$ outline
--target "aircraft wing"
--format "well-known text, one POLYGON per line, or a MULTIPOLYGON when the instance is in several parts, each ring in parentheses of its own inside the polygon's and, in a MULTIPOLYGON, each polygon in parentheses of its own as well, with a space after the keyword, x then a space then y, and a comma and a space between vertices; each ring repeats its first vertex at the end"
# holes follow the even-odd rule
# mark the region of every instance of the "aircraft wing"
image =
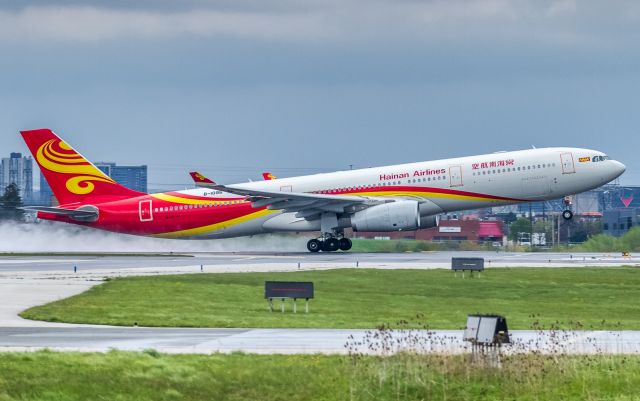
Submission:
MULTIPOLYGON (((239 185, 226 186, 214 183, 210 180, 205 181, 201 179, 196 181, 196 186, 208 188, 247 197, 255 208, 262 207, 266 207, 271 210, 283 210, 286 212, 297 212, 297 217, 310 217, 318 214, 322 212, 332 212, 336 213, 353 212, 364 209, 371 206, 392 201, 390 200, 362 196, 344 195, 332 195, 312 193, 286 192, 260 190, 245 188, 239 185)), ((196 174, 192 172, 192 177, 196 174)))
POLYGON ((267 206, 268 209, 275 210, 283 210, 286 212, 298 212, 297 217, 308 217, 323 212, 332 212, 337 213, 352 212, 363 209, 370 206, 387 202, 385 200, 359 196, 341 195, 332 195, 309 193, 283 192, 248 189, 237 186, 231 186, 217 185, 210 188, 247 197, 251 202, 253 207, 262 207, 267 206))

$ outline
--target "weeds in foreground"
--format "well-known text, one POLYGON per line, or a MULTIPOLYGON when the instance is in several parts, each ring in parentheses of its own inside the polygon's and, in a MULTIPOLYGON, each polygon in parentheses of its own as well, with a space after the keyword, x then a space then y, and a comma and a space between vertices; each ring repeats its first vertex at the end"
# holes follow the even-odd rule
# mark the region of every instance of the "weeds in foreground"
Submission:
POLYGON ((626 355, 612 355, 604 351, 612 347, 599 342, 595 332, 581 332, 583 325, 579 322, 572 322, 572 330, 561 330, 559 322, 545 328, 535 321, 528 335, 512 337, 512 344, 483 349, 462 341, 459 332, 433 331, 423 324, 421 329, 408 329, 416 326, 415 322, 401 321, 394 325, 385 325, 367 332, 363 338, 351 337, 345 346, 349 354, 350 372, 350 396, 352 400, 387 399, 516 399, 520 400, 569 399, 615 399, 617 394, 635 394, 640 382, 637 372, 639 365, 638 358, 626 355))

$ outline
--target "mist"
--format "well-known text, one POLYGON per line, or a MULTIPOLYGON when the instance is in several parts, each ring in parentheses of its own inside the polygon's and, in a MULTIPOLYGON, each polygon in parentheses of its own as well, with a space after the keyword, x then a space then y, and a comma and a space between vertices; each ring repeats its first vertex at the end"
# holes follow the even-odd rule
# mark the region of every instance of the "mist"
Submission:
POLYGON ((164 252, 184 253, 195 252, 298 252, 306 250, 306 238, 290 235, 272 234, 226 239, 200 240, 181 240, 144 237, 113 233, 64 223, 46 222, 27 224, 4 222, 0 224, 0 252, 164 252))

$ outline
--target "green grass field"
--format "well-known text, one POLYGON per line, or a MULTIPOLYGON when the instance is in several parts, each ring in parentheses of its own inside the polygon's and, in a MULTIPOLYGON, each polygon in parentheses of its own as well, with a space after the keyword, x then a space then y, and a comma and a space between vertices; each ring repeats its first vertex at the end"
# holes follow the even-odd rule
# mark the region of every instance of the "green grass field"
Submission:
POLYGON ((401 239, 380 240, 355 238, 353 240, 353 247, 350 252, 365 253, 382 253, 413 252, 441 251, 452 250, 469 251, 488 250, 492 251, 496 249, 490 244, 481 244, 471 241, 458 241, 438 242, 421 240, 401 239))
POLYGON ((461 278, 446 270, 399 270, 343 269, 312 272, 207 274, 120 278, 109 281, 77 296, 29 309, 21 314, 24 318, 61 322, 125 325, 192 327, 292 327, 325 328, 372 328, 385 324, 393 326, 406 319, 411 327, 427 326, 436 329, 458 329, 464 327, 468 313, 498 313, 506 316, 511 329, 546 327, 597 329, 640 329, 640 268, 517 268, 488 270, 479 278, 461 278), (291 314, 291 301, 287 301, 287 313, 269 312, 263 294, 264 280, 314 281, 316 289, 316 298, 310 302, 310 313, 291 314))
POLYGON ((239 354, 223 355, 165 355, 154 352, 64 353, 44 351, 32 353, 0 353, 0 401, 29 400, 60 401, 111 400, 185 400, 267 401, 348 400, 358 401, 411 400, 500 400, 530 401, 537 400, 640 400, 640 356, 547 357, 532 355, 503 358, 501 369, 483 367, 472 363, 466 356, 422 356, 402 354, 387 358, 338 356, 268 356, 239 354))

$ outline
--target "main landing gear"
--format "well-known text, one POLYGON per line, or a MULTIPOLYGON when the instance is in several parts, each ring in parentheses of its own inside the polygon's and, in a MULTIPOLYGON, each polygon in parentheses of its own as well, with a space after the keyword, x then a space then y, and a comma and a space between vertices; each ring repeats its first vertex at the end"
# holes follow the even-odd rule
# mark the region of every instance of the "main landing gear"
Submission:
POLYGON ((340 250, 347 251, 351 249, 352 245, 352 241, 346 237, 338 238, 332 236, 327 238, 313 239, 309 240, 307 244, 307 249, 311 252, 315 253, 321 251, 328 252, 332 252, 340 250))
POLYGON ((315 253, 320 251, 329 252, 334 252, 339 250, 346 251, 350 250, 352 246, 352 241, 349 239, 344 237, 344 231, 339 226, 338 218, 336 213, 327 212, 323 212, 320 217, 320 226, 321 237, 317 239, 312 239, 308 241, 307 246, 308 250, 315 253))

